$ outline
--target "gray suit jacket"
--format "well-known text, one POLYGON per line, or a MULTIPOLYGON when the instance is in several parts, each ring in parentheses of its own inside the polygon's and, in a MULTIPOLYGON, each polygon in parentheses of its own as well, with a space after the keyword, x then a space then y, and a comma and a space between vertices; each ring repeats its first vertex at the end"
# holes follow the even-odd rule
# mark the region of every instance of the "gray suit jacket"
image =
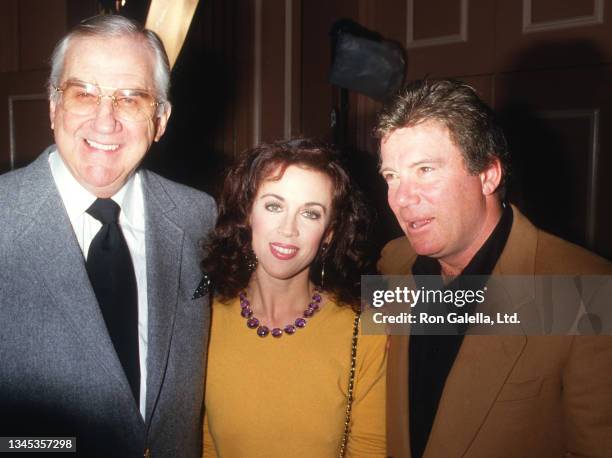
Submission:
POLYGON ((213 226, 217 211, 213 199, 206 194, 172 182, 148 171, 142 172, 145 207, 149 329, 148 336, 146 420, 142 419, 109 336, 86 272, 83 257, 49 168, 47 149, 36 161, 23 169, 0 176, 0 413, 0 430, 3 435, 76 436, 78 456, 135 457, 149 449, 153 457, 195 457, 200 455, 203 388, 210 311, 207 298, 191 299, 201 278, 199 241, 213 226))

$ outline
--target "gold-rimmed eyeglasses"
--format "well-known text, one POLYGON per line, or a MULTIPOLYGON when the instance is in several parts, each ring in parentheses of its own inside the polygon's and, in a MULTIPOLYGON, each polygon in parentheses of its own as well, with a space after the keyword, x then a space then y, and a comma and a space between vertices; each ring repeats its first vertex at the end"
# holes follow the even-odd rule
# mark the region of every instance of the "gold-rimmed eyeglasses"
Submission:
POLYGON ((107 97, 111 99, 115 117, 125 121, 147 121, 154 118, 159 106, 164 103, 156 100, 154 96, 145 90, 139 89, 116 89, 76 80, 69 80, 59 87, 54 87, 55 91, 62 95, 62 106, 67 112, 77 115, 94 115, 103 98, 107 97), (103 94, 101 89, 109 89, 113 90, 112 94, 103 94))

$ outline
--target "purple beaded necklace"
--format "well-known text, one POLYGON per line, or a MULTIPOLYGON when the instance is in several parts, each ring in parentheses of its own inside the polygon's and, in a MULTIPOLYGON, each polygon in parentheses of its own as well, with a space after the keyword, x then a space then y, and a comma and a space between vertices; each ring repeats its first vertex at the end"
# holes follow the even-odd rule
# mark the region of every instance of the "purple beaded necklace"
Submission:
POLYGON ((253 316, 253 312, 251 308, 245 290, 239 293, 241 312, 241 316, 247 319, 246 324, 248 328, 253 329, 257 328, 257 335, 263 338, 270 334, 274 337, 280 338, 284 333, 290 335, 294 334, 298 328, 304 328, 307 322, 306 318, 310 318, 320 309, 320 305, 322 298, 320 294, 321 290, 316 288, 307 309, 303 313, 303 317, 298 317, 293 324, 286 325, 283 329, 277 327, 270 330, 266 325, 260 325, 260 320, 253 316))

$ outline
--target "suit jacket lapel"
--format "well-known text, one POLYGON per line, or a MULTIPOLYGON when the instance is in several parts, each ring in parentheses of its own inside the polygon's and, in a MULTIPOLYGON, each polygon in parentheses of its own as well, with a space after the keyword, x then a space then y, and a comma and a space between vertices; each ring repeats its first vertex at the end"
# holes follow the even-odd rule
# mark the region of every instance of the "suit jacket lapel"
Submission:
POLYGON ((387 389, 389 394, 387 398, 387 454, 391 457, 401 457, 410 458, 409 427, 410 416, 408 383, 409 379, 408 368, 409 342, 409 336, 390 335, 387 364, 387 389))
POLYGON ((449 375, 442 395, 424 456, 428 457, 447 456, 463 456, 479 430, 526 343, 526 336, 477 336, 467 335, 464 340, 454 365, 449 375))
MULTIPOLYGON (((466 335, 446 382, 424 456, 454 456, 465 453, 479 430, 527 342, 525 335, 466 335)), ((531 302, 535 296, 533 275, 535 270, 535 256, 537 245, 537 231, 517 209, 513 207, 513 226, 505 247, 494 269, 493 275, 523 275, 518 280, 521 287, 509 288, 507 297, 501 300, 510 301, 510 306, 505 306, 503 310, 518 309, 523 305, 531 302)))
POLYGON ((133 402, 129 385, 111 341, 85 269, 84 259, 63 204, 50 172, 47 150, 30 166, 21 183, 17 207, 23 216, 18 227, 21 236, 17 239, 18 248, 24 257, 29 258, 33 269, 38 273, 50 296, 49 303, 61 309, 71 327, 80 340, 80 344, 113 376, 126 394, 126 402, 133 402))
POLYGON ((178 298, 180 270, 184 231, 172 221, 171 215, 175 206, 157 178, 146 171, 142 171, 145 206, 145 216, 146 232, 145 236, 147 267, 148 319, 147 394, 146 412, 147 424, 150 425, 152 416, 157 406, 157 402, 167 365, 178 298))

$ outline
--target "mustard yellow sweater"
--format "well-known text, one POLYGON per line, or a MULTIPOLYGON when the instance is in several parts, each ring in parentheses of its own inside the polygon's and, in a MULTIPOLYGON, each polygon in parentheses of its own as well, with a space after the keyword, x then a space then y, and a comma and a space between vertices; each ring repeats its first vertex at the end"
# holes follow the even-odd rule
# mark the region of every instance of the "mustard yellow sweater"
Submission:
MULTIPOLYGON (((214 301, 205 396, 204 456, 225 458, 324 457, 337 457, 344 428, 354 313, 349 307, 340 307, 325 298, 321 310, 293 335, 260 338, 253 329, 247 328, 245 319, 241 317, 238 299, 229 305, 214 301)), ((347 452, 348 457, 385 457, 385 398, 386 336, 360 336, 358 342, 352 420, 347 452)))

